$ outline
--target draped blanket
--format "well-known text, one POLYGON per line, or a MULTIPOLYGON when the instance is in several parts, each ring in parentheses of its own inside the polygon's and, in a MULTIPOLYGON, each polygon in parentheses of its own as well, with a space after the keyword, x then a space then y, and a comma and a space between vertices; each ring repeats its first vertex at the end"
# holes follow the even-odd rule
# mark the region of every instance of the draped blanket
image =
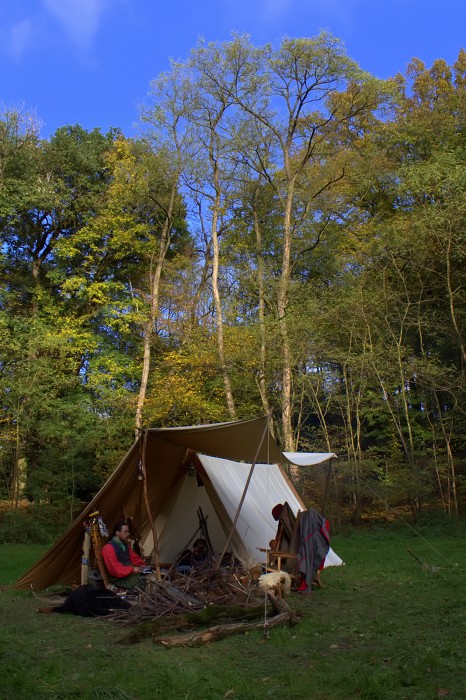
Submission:
POLYGON ((318 570, 322 565, 329 550, 329 536, 326 522, 322 515, 312 508, 300 514, 298 546, 298 571, 304 575, 309 590, 313 580, 318 570))

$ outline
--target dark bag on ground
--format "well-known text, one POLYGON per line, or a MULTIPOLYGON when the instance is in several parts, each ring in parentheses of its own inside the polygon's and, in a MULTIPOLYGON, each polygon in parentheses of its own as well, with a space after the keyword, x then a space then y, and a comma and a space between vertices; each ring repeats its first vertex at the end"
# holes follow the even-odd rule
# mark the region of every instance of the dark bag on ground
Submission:
POLYGON ((102 588, 97 588, 92 585, 82 585, 69 594, 62 605, 54 608, 53 612, 62 613, 67 613, 85 617, 89 617, 104 616, 110 614, 116 610, 126 610, 131 607, 129 603, 112 591, 102 588))

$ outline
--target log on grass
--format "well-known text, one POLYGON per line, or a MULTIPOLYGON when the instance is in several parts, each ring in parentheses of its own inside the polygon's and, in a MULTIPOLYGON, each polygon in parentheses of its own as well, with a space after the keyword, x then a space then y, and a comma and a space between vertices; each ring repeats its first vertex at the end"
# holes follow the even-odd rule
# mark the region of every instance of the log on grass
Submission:
POLYGON ((198 646, 222 639, 226 637, 251 631, 264 630, 284 624, 289 623, 294 623, 296 620, 296 616, 292 610, 293 616, 288 612, 280 613, 269 619, 264 623, 235 623, 227 625, 219 625, 197 632, 169 637, 159 637, 155 635, 153 638, 154 643, 169 647, 177 647, 182 646, 191 647, 198 646))
POLYGON ((276 596, 272 593, 268 591, 267 597, 274 610, 276 614, 287 613, 292 621, 297 621, 298 614, 289 606, 283 598, 276 596))
POLYGON ((264 611, 263 605, 249 608, 245 608, 240 606, 208 606, 202 611, 186 613, 167 617, 163 616, 156 619, 146 621, 141 623, 125 636, 119 640, 118 644, 123 645, 129 645, 137 643, 143 639, 176 630, 181 630, 192 627, 197 627, 205 625, 214 620, 223 622, 235 620, 251 620, 263 615, 264 611))

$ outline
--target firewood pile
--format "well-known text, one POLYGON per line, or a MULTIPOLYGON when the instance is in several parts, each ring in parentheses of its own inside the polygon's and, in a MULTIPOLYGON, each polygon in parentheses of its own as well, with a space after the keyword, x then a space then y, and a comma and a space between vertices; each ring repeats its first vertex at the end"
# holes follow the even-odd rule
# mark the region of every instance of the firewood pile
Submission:
POLYGON ((229 568, 214 570, 197 570, 193 569, 189 575, 183 576, 178 575, 174 579, 157 581, 154 576, 149 580, 145 590, 132 600, 128 598, 132 604, 128 611, 119 611, 112 617, 116 622, 126 625, 137 624, 146 620, 153 620, 158 618, 203 610, 207 606, 250 606, 263 599, 263 594, 258 591, 256 582, 249 575, 245 575, 242 568, 229 568))

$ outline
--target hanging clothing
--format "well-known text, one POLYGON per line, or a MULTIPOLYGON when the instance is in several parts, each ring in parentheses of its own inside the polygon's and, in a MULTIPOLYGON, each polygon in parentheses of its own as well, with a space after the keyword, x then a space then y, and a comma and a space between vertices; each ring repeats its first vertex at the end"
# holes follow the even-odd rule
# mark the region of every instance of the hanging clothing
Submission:
POLYGON ((298 548, 298 560, 297 562, 298 570, 304 577, 309 590, 318 570, 322 568, 327 554, 330 548, 329 541, 328 523, 322 515, 312 508, 301 513, 299 525, 298 548))

